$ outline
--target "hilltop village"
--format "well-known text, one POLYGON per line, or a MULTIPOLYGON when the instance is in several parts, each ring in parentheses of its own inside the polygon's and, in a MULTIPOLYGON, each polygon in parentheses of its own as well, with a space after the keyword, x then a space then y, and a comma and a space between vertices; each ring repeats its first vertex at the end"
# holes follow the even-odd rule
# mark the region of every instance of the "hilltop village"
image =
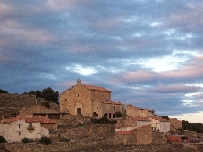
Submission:
MULTIPOLYGON (((202 135, 189 131, 185 131, 183 136, 182 121, 175 119, 165 119, 159 116, 156 116, 154 110, 137 107, 129 104, 125 105, 119 101, 118 102, 112 101, 111 95, 111 91, 103 87, 93 86, 85 84, 82 84, 81 80, 77 80, 76 84, 62 93, 60 95, 60 111, 42 106, 37 98, 35 105, 30 107, 22 108, 19 112, 17 116, 7 119, 2 116, 0 127, 0 135, 5 139, 7 143, 21 143, 26 139, 31 142, 29 149, 36 148, 33 143, 44 137, 50 138, 52 141, 52 149, 64 151, 73 150, 77 150, 78 146, 83 149, 87 147, 94 147, 95 144, 104 145, 110 148, 119 145, 149 145, 153 144, 160 145, 167 145, 168 142, 189 143, 200 142, 202 139, 202 135)), ((16 145, 10 144, 12 145, 7 145, 7 149, 14 150, 16 145)), ((43 146, 38 146, 38 151, 46 151, 43 146)), ((18 147, 19 151, 28 150, 24 147, 18 147)))

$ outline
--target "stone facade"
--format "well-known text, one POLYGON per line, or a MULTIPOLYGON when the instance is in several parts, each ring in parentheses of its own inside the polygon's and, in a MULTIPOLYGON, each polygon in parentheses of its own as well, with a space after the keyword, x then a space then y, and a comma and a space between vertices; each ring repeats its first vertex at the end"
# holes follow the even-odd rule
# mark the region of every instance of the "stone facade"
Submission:
POLYGON ((145 126, 137 127, 132 127, 131 129, 126 128, 119 130, 116 131, 115 137, 122 141, 123 144, 136 144, 140 145, 145 144, 151 144, 153 140, 152 131, 151 126, 149 125, 143 125, 145 126))
POLYGON ((171 131, 176 131, 178 129, 182 128, 182 121, 178 120, 174 118, 170 118, 169 121, 170 119, 170 124, 171 126, 170 127, 171 131))
POLYGON ((146 126, 142 126, 135 129, 132 131, 135 133, 136 139, 137 144, 151 144, 153 140, 151 125, 144 125, 146 126))
POLYGON ((131 131, 117 131, 115 135, 115 138, 121 142, 122 144, 127 145, 131 145, 138 144, 136 142, 136 138, 135 134, 131 131))
POLYGON ((145 109, 137 107, 131 106, 133 105, 128 104, 127 106, 126 104, 126 115, 129 116, 138 116, 143 117, 154 116, 154 111, 153 110, 145 109))
POLYGON ((83 83, 82 85, 80 80, 78 80, 76 85, 64 92, 60 94, 60 112, 66 112, 72 115, 80 115, 93 117, 98 118, 102 118, 100 117, 105 116, 109 118, 114 118, 114 114, 115 112, 119 112, 123 113, 124 111, 124 105, 120 102, 115 102, 111 100, 111 91, 108 90, 102 87, 93 86, 84 84, 83 83))

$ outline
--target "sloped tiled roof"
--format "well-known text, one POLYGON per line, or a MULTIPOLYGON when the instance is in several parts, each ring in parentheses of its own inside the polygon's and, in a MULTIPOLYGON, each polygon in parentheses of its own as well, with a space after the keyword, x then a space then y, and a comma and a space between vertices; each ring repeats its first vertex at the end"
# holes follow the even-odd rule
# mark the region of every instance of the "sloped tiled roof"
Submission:
POLYGON ((24 116, 21 117, 19 116, 11 118, 10 119, 2 120, 2 123, 5 124, 9 124, 16 121, 21 120, 25 120, 26 123, 34 123, 49 124, 53 124, 57 123, 55 121, 44 116, 31 116, 33 117, 26 116, 28 117, 24 116))
POLYGON ((2 120, 3 125, 4 124, 8 124, 19 120, 23 120, 24 118, 25 117, 21 117, 17 116, 9 119, 2 120))
POLYGON ((161 117, 157 116, 150 116, 148 117, 156 120, 157 120, 161 122, 170 122, 170 121, 161 117))
POLYGON ((88 89, 89 90, 98 91, 111 92, 111 91, 103 87, 94 86, 83 84, 80 85, 88 89))
POLYGON ((38 123, 38 122, 42 124, 55 124, 56 122, 55 121, 44 116, 33 116, 31 117, 25 117, 25 121, 28 123, 38 123))

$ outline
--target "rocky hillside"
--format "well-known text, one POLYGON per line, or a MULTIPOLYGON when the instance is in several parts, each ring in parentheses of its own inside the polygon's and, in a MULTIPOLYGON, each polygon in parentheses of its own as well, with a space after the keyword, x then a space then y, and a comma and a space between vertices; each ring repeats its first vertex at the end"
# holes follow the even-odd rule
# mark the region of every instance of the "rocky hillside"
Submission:
MULTIPOLYGON (((25 94, 16 94, 4 93, 0 93, 0 117, 1 119, 3 115, 5 118, 9 118, 17 115, 20 109, 21 110, 24 106, 25 108, 33 106, 36 104, 36 97, 35 95, 25 94)), ((58 111, 59 111, 59 105, 58 105, 54 103, 50 103, 50 108, 54 109, 58 111)))
POLYGON ((4 118, 9 118, 17 115, 20 109, 22 109, 24 107, 28 107, 32 106, 36 104, 36 97, 32 95, 26 95, 16 94, 4 93, 0 93, 0 115, 6 117, 4 118))

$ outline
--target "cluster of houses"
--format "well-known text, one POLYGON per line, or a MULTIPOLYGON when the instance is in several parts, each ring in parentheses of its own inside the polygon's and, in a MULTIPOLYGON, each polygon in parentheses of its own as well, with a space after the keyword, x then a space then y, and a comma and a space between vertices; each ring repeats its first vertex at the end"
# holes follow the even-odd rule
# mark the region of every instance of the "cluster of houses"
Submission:
POLYGON ((10 119, 2 119, 0 126, 0 135, 4 136, 7 142, 20 142, 24 138, 29 138, 34 140, 39 139, 44 136, 49 137, 49 130, 57 131, 57 126, 61 125, 61 120, 65 121, 68 117, 73 116, 81 116, 97 118, 106 117, 110 119, 117 119, 115 134, 125 142, 131 142, 135 141, 141 144, 148 144, 152 142, 152 131, 157 132, 156 131, 165 133, 171 131, 169 130, 177 129, 182 127, 182 122, 175 119, 167 120, 160 117, 156 116, 154 110, 145 109, 137 107, 130 105, 125 105, 119 101, 117 102, 111 100, 111 91, 105 88, 101 87, 93 86, 81 83, 81 80, 77 80, 77 83, 69 89, 60 94, 60 112, 55 110, 44 107, 38 104, 32 107, 26 109, 24 108, 19 111, 19 115, 10 119), (126 115, 120 119, 116 118, 116 111, 126 115))

